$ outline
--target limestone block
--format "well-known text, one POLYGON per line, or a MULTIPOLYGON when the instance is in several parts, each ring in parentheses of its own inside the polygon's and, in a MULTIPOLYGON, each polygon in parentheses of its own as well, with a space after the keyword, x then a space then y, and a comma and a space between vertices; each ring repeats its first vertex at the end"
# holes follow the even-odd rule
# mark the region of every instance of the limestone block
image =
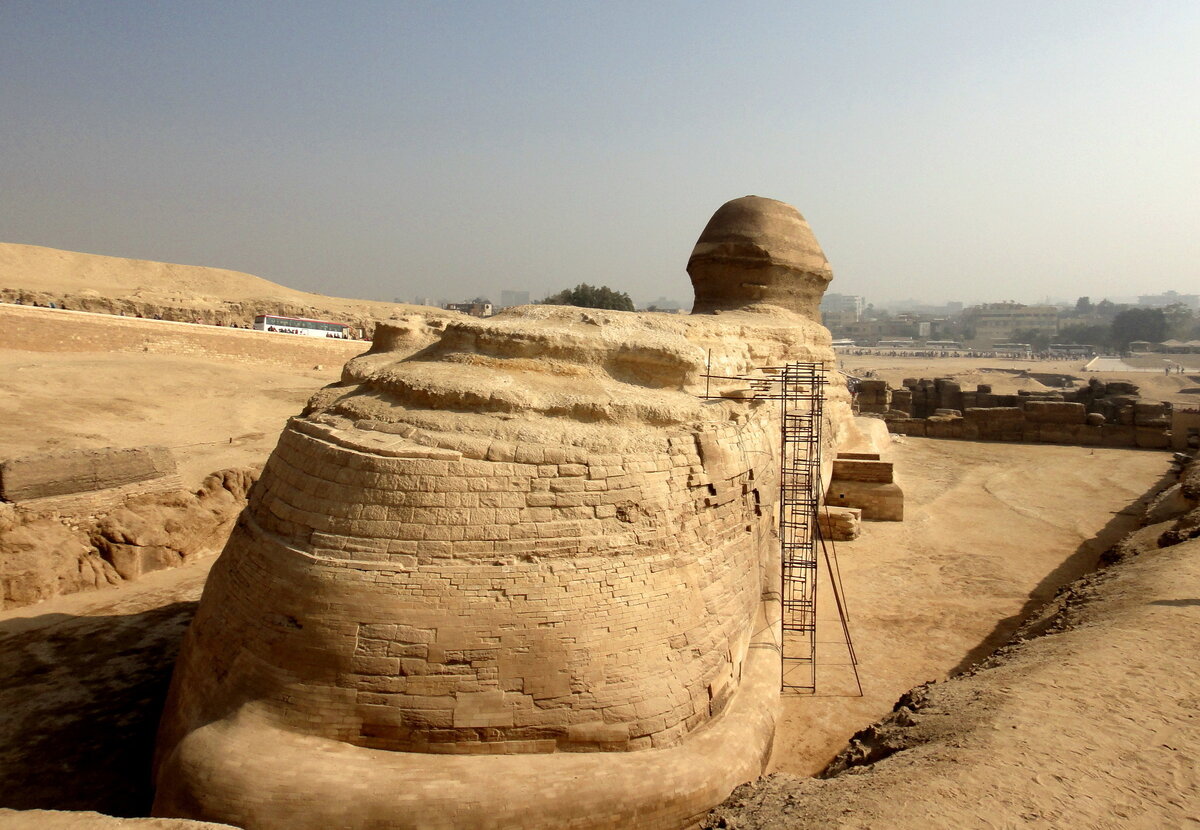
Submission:
POLYGON ((1086 424, 1094 427, 1098 427, 1104 424, 1106 420, 1103 414, 1096 412, 1089 412, 1086 417, 1086 424))
POLYGON ((911 418, 909 419, 889 419, 887 423, 889 431, 896 434, 924 437, 926 433, 926 421, 922 418, 911 418))
POLYGON ((893 481, 893 463, 879 460, 855 459, 848 459, 839 457, 833 461, 832 477, 833 481, 845 480, 887 483, 893 481))
POLYGON ((938 416, 926 419, 926 425, 925 436, 933 438, 948 438, 961 439, 963 435, 963 418, 938 416))
POLYGON ((940 378, 935 381, 938 398, 938 408, 959 410, 963 408, 961 385, 957 382, 948 378, 940 378))
POLYGON ((1025 418, 1024 411, 1016 407, 992 407, 990 408, 971 408, 964 411, 964 434, 972 428, 979 440, 1015 441, 1021 439, 1025 418))
POLYGON ((1138 426, 1167 426, 1168 408, 1161 402, 1138 402, 1133 405, 1134 423, 1138 426))
POLYGON ((820 532, 823 538, 839 541, 850 541, 856 539, 861 533, 862 510, 857 508, 822 505, 818 511, 818 523, 820 532))
POLYGON ((1102 425, 1086 424, 1074 427, 1077 443, 1084 446, 1099 446, 1102 442, 1102 425))
POLYGON ((1038 441, 1045 443, 1070 444, 1075 443, 1076 434, 1073 430, 1074 424, 1049 423, 1036 424, 1038 441))
POLYGON ((825 503, 831 506, 857 508, 861 510, 861 518, 865 520, 884 521, 903 521, 903 490, 895 482, 884 483, 844 480, 832 482, 826 494, 825 503))
POLYGON ((1135 383, 1124 381, 1107 381, 1104 395, 1109 396, 1121 395, 1126 396, 1138 396, 1140 388, 1135 383))
POLYGON ((1039 400, 1027 400, 1023 405, 1026 419, 1031 423, 1040 424, 1081 424, 1085 422, 1087 413, 1084 404, 1061 401, 1039 400))
POLYGON ((1132 447, 1136 445, 1135 427, 1128 425, 1106 423, 1100 427, 1101 431, 1101 445, 1108 447, 1132 447))
POLYGON ((166 447, 142 447, 129 449, 69 450, 10 459, 0 462, 0 499, 13 502, 114 488, 175 474, 176 468, 172 454, 166 447))
POLYGON ((1165 449, 1171 447, 1171 437, 1169 432, 1161 427, 1137 426, 1135 430, 1135 446, 1140 448, 1159 449, 1165 449))

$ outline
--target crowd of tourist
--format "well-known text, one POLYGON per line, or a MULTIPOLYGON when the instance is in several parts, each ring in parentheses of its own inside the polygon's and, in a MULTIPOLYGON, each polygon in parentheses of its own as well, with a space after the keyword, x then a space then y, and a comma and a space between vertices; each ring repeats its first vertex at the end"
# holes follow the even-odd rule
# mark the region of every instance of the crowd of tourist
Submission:
POLYGON ((858 347, 854 348, 838 348, 837 353, 844 355, 928 358, 977 358, 1027 360, 1059 360, 1090 357, 1095 353, 1083 354, 1074 354, 1056 351, 978 350, 962 350, 938 349, 932 350, 910 349, 882 349, 874 347, 858 347))

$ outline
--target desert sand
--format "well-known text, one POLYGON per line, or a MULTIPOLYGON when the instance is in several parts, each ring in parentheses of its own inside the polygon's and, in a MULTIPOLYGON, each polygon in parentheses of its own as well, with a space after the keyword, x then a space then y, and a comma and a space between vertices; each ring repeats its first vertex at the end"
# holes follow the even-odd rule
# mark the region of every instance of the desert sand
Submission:
MULTIPOLYGON (((903 438, 889 449, 907 496, 907 519, 901 524, 869 523, 861 539, 837 545, 864 692, 857 698, 825 590, 819 695, 788 698, 771 765, 781 775, 736 797, 749 809, 730 814, 729 826, 1189 826, 1200 821, 1195 799, 1200 783, 1193 752, 1197 730, 1196 597, 1200 587, 1196 541, 1113 568, 1074 589, 1063 613, 1047 617, 1068 629, 993 658, 993 668, 919 690, 900 714, 871 734, 903 733, 891 758, 829 781, 801 778, 821 770, 856 732, 885 716, 909 689, 968 668, 1006 642, 1058 588, 1092 569, 1099 554, 1138 522, 1140 498, 1158 485, 1168 468, 1170 453, 903 438)), ((171 665, 213 560, 209 559, 101 591, 54 598, 35 606, 0 612, 0 755, 0 807, 95 810, 120 815, 145 815, 150 800, 150 752, 171 665)), ((0 351, 1 447, 10 455, 56 448, 162 443, 174 448, 189 484, 220 467, 261 463, 284 423, 316 389, 338 378, 340 365, 304 370, 158 354, 65 353, 0 351)), ((1053 366, 856 358, 845 365, 856 373, 869 368, 889 380, 950 375, 1005 390, 1043 386, 1008 369, 1081 375, 1078 363, 1053 366)), ((1188 401, 1190 381, 1145 373, 1129 376, 1147 396, 1188 401)))
MULTIPOLYGON (((789 697, 772 764, 775 770, 810 775, 824 766, 853 733, 886 714, 899 696, 914 685, 944 677, 1008 639, 1027 610, 1091 566, 1100 550, 1135 519, 1127 508, 1165 472, 1169 456, 1164 453, 905 439, 893 447, 899 477, 908 489, 909 520, 901 524, 869 523, 861 539, 837 546, 866 695, 854 698, 839 644, 824 644, 818 697, 789 697)), ((0 786, 4 807, 90 809, 122 815, 144 814, 149 800, 149 760, 157 718, 180 635, 192 615, 211 559, 116 588, 57 598, 37 606, 0 613, 0 656, 15 669, 0 682, 0 703, 7 715, 1 723, 0 786)), ((836 641, 836 632, 823 632, 820 639, 836 641)))
POLYGON ((911 687, 961 671, 1005 642, 1034 608, 1052 598, 1059 587, 1094 568, 1099 554, 1137 524, 1131 505, 1168 470, 1169 454, 1161 452, 897 438, 889 452, 906 495, 904 522, 866 522, 860 539, 836 544, 864 695, 857 697, 827 580, 819 597, 818 695, 784 695, 784 712, 772 764, 774 770, 810 775, 819 772, 854 732, 889 712, 894 702, 911 687))
POLYGON ((185 486, 194 487, 210 472, 229 467, 261 465, 288 417, 295 414, 317 388, 337 380, 341 366, 318 364, 323 368, 303 370, 266 365, 224 363, 200 357, 120 353, 62 353, 0 350, 0 444, 6 457, 63 449, 161 444, 173 449, 185 486))

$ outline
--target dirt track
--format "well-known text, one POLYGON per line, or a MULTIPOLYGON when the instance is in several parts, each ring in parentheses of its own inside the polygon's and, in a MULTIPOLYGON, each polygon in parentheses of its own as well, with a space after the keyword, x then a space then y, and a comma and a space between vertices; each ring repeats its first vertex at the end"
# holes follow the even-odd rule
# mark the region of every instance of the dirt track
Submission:
POLYGON ((889 452, 906 493, 905 522, 866 522, 861 539, 837 545, 865 697, 847 696, 855 692, 830 595, 823 585, 819 600, 819 655, 824 655, 817 697, 785 696, 781 728, 776 739, 771 769, 805 775, 818 773, 858 728, 885 715, 899 696, 915 685, 959 671, 1005 642, 1030 610, 1052 598, 1057 588, 1093 568, 1099 554, 1137 523, 1128 507, 1168 470, 1170 455, 1160 452, 898 438, 889 452))

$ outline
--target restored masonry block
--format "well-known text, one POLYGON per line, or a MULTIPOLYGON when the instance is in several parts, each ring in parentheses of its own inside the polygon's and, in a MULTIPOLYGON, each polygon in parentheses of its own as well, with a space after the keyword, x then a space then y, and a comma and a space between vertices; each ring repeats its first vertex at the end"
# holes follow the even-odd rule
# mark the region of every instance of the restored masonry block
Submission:
POLYGON ((1039 442, 1093 446, 1155 448, 1186 447, 1190 427, 1185 418, 1176 418, 1169 403, 1141 400, 1137 395, 1138 387, 1126 382, 1101 382, 1093 378, 1086 386, 1061 391, 1031 392, 1024 390, 1014 395, 995 395, 990 385, 979 385, 975 392, 963 391, 957 383, 943 377, 935 380, 904 379, 905 390, 890 390, 882 380, 861 381, 854 401, 860 412, 882 414, 891 432, 914 436, 971 440, 1039 442))
POLYGON ((857 538, 861 533, 861 523, 862 513, 861 509, 824 505, 818 514, 819 528, 823 538, 839 541, 851 541, 857 538))
MULTIPOLYGON (((830 272, 810 229, 793 207, 748 196, 723 206, 706 228, 689 264, 697 292, 697 311, 687 318, 531 305, 491 319, 450 321, 435 344, 419 350, 381 323, 370 352, 347 362, 340 382, 320 391, 286 427, 209 582, 180 654, 158 738, 156 815, 217 819, 252 828, 401 827, 681 827, 761 772, 770 751, 779 691, 776 507, 779 410, 767 401, 702 399, 710 350, 714 375, 735 376, 790 361, 832 361, 829 334, 811 319, 830 272)), ((826 447, 847 429, 849 410, 845 387, 833 387, 827 403, 826 447)))
POLYGON ((176 475, 175 459, 165 447, 143 447, 129 449, 72 450, 17 458, 0 461, 0 500, 14 502, 54 497, 124 487, 176 475))
POLYGON ((825 496, 826 505, 859 509, 862 519, 882 521, 903 521, 903 490, 894 482, 892 463, 874 459, 847 458, 841 454, 834 460, 831 482, 825 496))

